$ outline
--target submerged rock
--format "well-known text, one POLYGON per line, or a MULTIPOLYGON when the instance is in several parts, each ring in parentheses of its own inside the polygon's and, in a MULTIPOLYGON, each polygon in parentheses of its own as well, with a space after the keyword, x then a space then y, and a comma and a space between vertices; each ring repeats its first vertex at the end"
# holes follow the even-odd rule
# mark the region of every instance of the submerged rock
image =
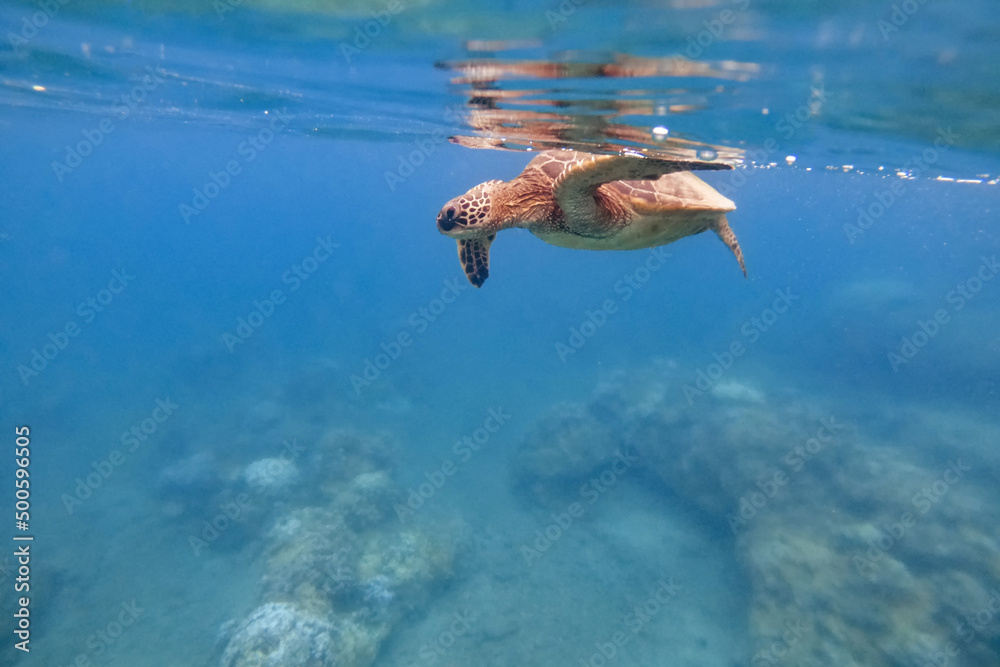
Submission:
POLYGON ((765 402, 765 398, 762 392, 749 385, 733 381, 726 382, 718 382, 710 390, 712 395, 718 398, 757 404, 765 402))
POLYGON ((575 485, 578 479, 588 474, 610 457, 622 443, 612 424, 594 414, 588 407, 566 404, 556 404, 547 415, 534 425, 516 455, 514 463, 515 483, 536 499, 546 502, 559 495, 561 485, 575 485))
POLYGON ((395 515, 392 504, 399 499, 399 493, 392 483, 390 476, 384 471, 361 473, 350 480, 335 497, 333 505, 345 518, 352 529, 359 530, 380 524, 387 518, 395 515))
POLYGON ((335 497, 342 493, 350 482, 365 474, 382 472, 390 476, 396 465, 397 459, 397 447, 393 439, 384 434, 363 432, 351 429, 335 428, 327 431, 319 440, 309 458, 309 473, 319 490, 327 497, 335 497))
POLYGON ((280 495, 291 491, 299 479, 299 471, 293 462, 287 459, 274 457, 257 460, 246 467, 241 476, 253 491, 269 496, 280 495))
POLYGON ((392 501, 399 495, 387 471, 375 468, 365 453, 371 440, 342 433, 339 440, 345 451, 326 462, 351 462, 350 470, 365 470, 345 479, 337 475, 326 483, 323 494, 310 494, 307 488, 298 498, 326 497, 328 505, 291 508, 276 518, 265 538, 264 567, 257 598, 262 606, 240 623, 231 622, 226 630, 228 643, 221 667, 306 666, 368 667, 373 664, 383 642, 407 612, 427 602, 433 585, 450 575, 456 541, 437 526, 433 531, 420 518, 405 527, 384 519, 392 514, 392 501), (282 632, 289 636, 283 643, 273 636, 282 632))
POLYGON ((335 667, 349 663, 338 658, 340 633, 332 624, 319 617, 305 612, 294 605, 285 603, 266 603, 259 607, 241 622, 228 628, 231 634, 221 659, 221 667, 335 667))
POLYGON ((996 455, 978 443, 1000 441, 1000 429, 988 424, 971 425, 963 419, 915 411, 903 420, 849 424, 845 415, 821 408, 822 401, 791 397, 765 402, 761 392, 733 381, 701 398, 696 410, 678 407, 681 396, 662 392, 662 378, 646 385, 632 381, 619 387, 605 387, 587 406, 558 406, 528 435, 515 460, 522 478, 529 476, 539 487, 572 489, 611 461, 618 446, 634 454, 635 466, 675 497, 701 510, 708 525, 730 534, 752 588, 752 601, 747 612, 754 653, 746 658, 750 664, 792 664, 802 667, 850 666, 881 667, 933 664, 937 655, 962 656, 951 664, 1000 665, 1000 536, 1000 490, 990 480, 1000 466, 996 455))
POLYGON ((451 576, 455 552, 454 541, 441 534, 435 535, 418 528, 412 528, 386 533, 374 533, 363 545, 358 564, 358 575, 367 582, 383 576, 413 597, 421 597, 432 582, 451 576))
POLYGON ((353 564, 356 559, 356 536, 344 523, 343 518, 326 508, 297 508, 279 519, 270 533, 264 571, 260 585, 261 598, 267 600, 292 601, 316 613, 327 614, 333 610, 337 599, 344 608, 344 602, 354 596, 357 580, 353 564))

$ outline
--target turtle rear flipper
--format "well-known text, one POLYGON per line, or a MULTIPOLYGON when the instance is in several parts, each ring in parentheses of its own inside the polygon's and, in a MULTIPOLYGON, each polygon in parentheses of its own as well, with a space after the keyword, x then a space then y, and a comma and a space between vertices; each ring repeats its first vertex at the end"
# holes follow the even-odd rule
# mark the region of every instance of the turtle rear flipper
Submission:
POLYGON ((726 218, 723 214, 712 228, 718 236, 729 248, 733 253, 736 258, 743 273, 744 277, 747 277, 747 271, 745 267, 743 255, 737 239, 726 218))
POLYGON ((457 240, 459 258, 469 282, 477 288, 481 287, 489 275, 489 248, 496 235, 494 234, 482 237, 457 240))

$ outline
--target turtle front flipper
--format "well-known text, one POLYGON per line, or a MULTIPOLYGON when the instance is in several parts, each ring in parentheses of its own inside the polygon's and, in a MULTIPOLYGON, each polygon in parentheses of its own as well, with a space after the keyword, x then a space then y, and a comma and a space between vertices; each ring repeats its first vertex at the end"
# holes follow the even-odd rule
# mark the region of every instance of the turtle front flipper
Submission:
POLYGON ((733 253, 736 258, 743 273, 744 277, 747 277, 747 271, 745 267, 743 255, 737 239, 726 218, 723 214, 712 228, 718 236, 729 248, 733 253))
POLYGON ((677 172, 703 170, 731 170, 732 166, 722 162, 670 160, 632 156, 598 156, 576 153, 584 156, 569 164, 553 181, 553 194, 560 207, 572 218, 577 214, 582 218, 591 219, 595 211, 594 196, 599 185, 615 181, 656 180, 661 176, 677 172))
POLYGON ((489 275, 489 248, 496 235, 491 233, 490 235, 476 238, 461 239, 457 240, 459 258, 469 282, 477 288, 481 287, 489 275))

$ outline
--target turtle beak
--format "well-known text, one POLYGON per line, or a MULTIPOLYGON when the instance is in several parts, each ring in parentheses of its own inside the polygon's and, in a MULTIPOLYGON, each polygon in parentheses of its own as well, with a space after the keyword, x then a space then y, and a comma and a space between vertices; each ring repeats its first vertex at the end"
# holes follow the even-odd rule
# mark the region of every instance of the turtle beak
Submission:
POLYGON ((456 210, 453 206, 442 210, 437 217, 437 224, 441 232, 446 234, 454 229, 459 224, 456 218, 456 210))

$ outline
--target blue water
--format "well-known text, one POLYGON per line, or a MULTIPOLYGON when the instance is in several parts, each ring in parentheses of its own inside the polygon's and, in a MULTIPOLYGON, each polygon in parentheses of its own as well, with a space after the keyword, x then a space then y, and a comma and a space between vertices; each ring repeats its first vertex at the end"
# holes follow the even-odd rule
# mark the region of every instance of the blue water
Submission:
POLYGON ((15 447, 14 427, 30 427, 30 523, 20 531, 14 521, 16 460, 0 465, 8 535, 31 536, 28 590, 18 586, 15 540, 2 549, 3 665, 70 666, 599 665, 996 665, 1000 660, 1000 551, 996 404, 1000 371, 999 22, 991 3, 933 0, 893 19, 893 3, 562 3, 508 2, 489 10, 466 3, 152 3, 134 1, 60 5, 31 32, 36 3, 0 2, 0 344, 4 361, 0 400, 7 447, 15 447), (703 177, 739 207, 728 216, 747 260, 748 280, 715 236, 685 238, 656 253, 575 251, 548 246, 524 230, 504 231, 492 247, 490 277, 480 290, 466 283, 453 241, 438 233, 434 219, 443 203, 485 180, 515 178, 536 150, 562 146, 605 154, 623 149, 718 156, 737 168, 703 177), (13 634, 22 596, 29 596, 29 643, 13 634), (476 140, 507 150, 470 150, 476 140), (371 44, 352 41, 368 26, 371 44))

